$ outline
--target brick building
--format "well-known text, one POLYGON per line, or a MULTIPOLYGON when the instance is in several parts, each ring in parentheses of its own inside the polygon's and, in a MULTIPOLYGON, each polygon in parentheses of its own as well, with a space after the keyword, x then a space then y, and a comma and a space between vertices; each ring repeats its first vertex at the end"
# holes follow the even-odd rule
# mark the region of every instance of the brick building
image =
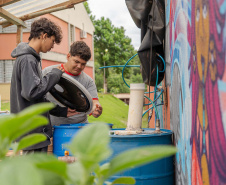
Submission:
MULTIPOLYGON (((85 69, 84 72, 94 79, 94 46, 93 39, 94 27, 85 9, 84 5, 81 3, 74 6, 74 8, 64 10, 41 16, 48 18, 57 23, 62 29, 63 35, 63 39, 60 45, 54 45, 54 48, 50 52, 46 53, 41 53, 42 63, 42 67, 44 68, 51 65, 59 64, 67 62, 66 57, 69 50, 70 44, 75 41, 83 40, 91 48, 92 56, 85 69)), ((17 27, 14 25, 9 27, 5 28, 0 27, 0 95, 2 100, 9 100, 10 96, 10 85, 13 65, 15 60, 11 56, 11 52, 16 46, 16 37, 17 27)), ((27 28, 23 29, 23 42, 28 42, 29 33, 32 22, 41 17, 37 17, 37 18, 26 21, 27 28)))

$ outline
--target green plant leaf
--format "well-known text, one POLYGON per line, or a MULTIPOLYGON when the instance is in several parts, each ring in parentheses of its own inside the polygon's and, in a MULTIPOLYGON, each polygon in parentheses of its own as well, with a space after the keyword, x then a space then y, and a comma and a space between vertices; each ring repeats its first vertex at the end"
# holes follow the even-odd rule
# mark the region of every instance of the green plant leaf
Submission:
POLYGON ((49 121, 48 120, 48 119, 43 116, 42 116, 36 115, 38 116, 35 116, 28 120, 24 122, 24 124, 19 127, 13 132, 11 130, 12 135, 11 137, 13 141, 14 140, 22 136, 30 131, 32 131, 34 129, 44 125, 47 125, 49 121))
POLYGON ((31 120, 33 117, 43 113, 53 108, 54 106, 54 104, 50 103, 41 103, 29 107, 25 109, 19 113, 14 115, 6 116, 6 118, 2 118, 3 120, 0 125, 0 138, 1 136, 3 138, 8 137, 13 140, 14 139, 20 136, 17 131, 25 124, 25 125, 27 124, 26 122, 27 120, 31 120), (13 135, 16 134, 17 134, 17 136, 13 135), (13 137, 13 139, 11 138, 13 137))
MULTIPOLYGON (((2 124, 3 126, 5 122, 9 120, 10 120, 15 117, 15 114, 11 114, 9 115, 4 115, 0 116, 0 127, 2 124)), ((1 129, 0 132, 1 134, 1 129)))
MULTIPOLYGON (((69 164, 68 165, 68 174, 72 182, 72 184, 76 184, 80 185, 81 183, 84 179, 86 177, 85 170, 82 164, 78 161, 77 162, 69 164)), ((89 173, 88 175, 90 175, 89 173)))
POLYGON ((18 142, 15 142, 11 143, 10 149, 11 148, 12 149, 14 154, 18 151, 17 150, 19 143, 18 142))
POLYGON ((14 121, 16 116, 13 114, 9 115, 6 115, 0 116, 0 139, 1 139, 3 140, 7 135, 8 137, 7 132, 9 126, 10 128, 9 124, 13 121, 16 122, 14 121))
POLYGON ((150 146, 141 147, 129 150, 119 154, 110 161, 110 169, 109 174, 106 178, 106 179, 114 174, 118 173, 119 172, 133 167, 142 165, 162 158, 170 156, 176 153, 177 151, 176 147, 172 146, 161 145, 159 146, 150 146))
POLYGON ((69 146, 71 152, 81 161, 85 168, 89 168, 110 156, 111 152, 111 151, 108 145, 110 140, 109 135, 109 127, 105 124, 100 123, 96 124, 89 124, 89 125, 82 128, 77 134, 75 138, 74 138, 69 146))
POLYGON ((86 183, 87 185, 91 185, 95 183, 94 182, 95 176, 91 175, 90 175, 87 180, 86 183))
POLYGON ((34 105, 33 105, 25 109, 18 114, 18 117, 23 118, 31 117, 35 115, 39 115, 44 113, 54 108, 56 106, 52 103, 39 103, 34 105))
POLYGON ((102 176, 106 176, 109 172, 110 167, 110 163, 106 163, 101 166, 100 167, 100 171, 99 172, 102 176))
POLYGON ((17 149, 15 152, 15 153, 19 151, 20 150, 24 149, 35 144, 45 141, 47 139, 45 135, 41 134, 32 134, 27 136, 26 136, 22 138, 19 142, 17 149))
POLYGON ((3 140, 0 136, 0 159, 5 158, 5 156, 7 153, 9 149, 10 144, 11 146, 11 140, 10 142, 9 138, 3 138, 3 140))
MULTIPOLYGON (((44 171, 49 173, 49 175, 52 175, 58 179, 59 179, 59 182, 61 182, 68 179, 67 170, 67 164, 64 162, 58 160, 55 156, 51 155, 47 155, 44 153, 34 153, 36 154, 31 154, 24 156, 20 156, 24 159, 35 166, 41 173, 43 175, 42 171, 43 172, 44 171)), ((54 177, 47 177, 44 175, 43 179, 44 177, 45 182, 48 182, 48 178, 49 180, 54 177)), ((60 184, 55 181, 55 180, 48 183, 51 185, 60 184)))
POLYGON ((57 174, 62 177, 66 179, 68 179, 67 170, 67 163, 60 161, 56 160, 58 161, 50 161, 38 163, 36 163, 36 165, 38 168, 47 170, 57 174))
POLYGON ((44 153, 33 153, 35 154, 30 154, 22 157, 26 157, 26 159, 31 161, 33 163, 40 164, 38 163, 53 161, 58 161, 58 159, 53 155, 47 155, 44 153))
POLYGON ((136 180, 132 177, 122 177, 115 179, 112 183, 112 185, 115 184, 135 184, 136 182, 136 180))
POLYGON ((65 179, 58 175, 50 171, 42 169, 39 169, 39 173, 41 174, 43 181, 44 182, 43 185, 66 185, 65 179))
POLYGON ((8 185, 43 185, 43 182, 41 177, 37 169, 30 163, 24 159, 19 159, 19 161, 18 158, 16 160, 14 159, 3 161, 0 162, 0 174, 1 184, 8 185))

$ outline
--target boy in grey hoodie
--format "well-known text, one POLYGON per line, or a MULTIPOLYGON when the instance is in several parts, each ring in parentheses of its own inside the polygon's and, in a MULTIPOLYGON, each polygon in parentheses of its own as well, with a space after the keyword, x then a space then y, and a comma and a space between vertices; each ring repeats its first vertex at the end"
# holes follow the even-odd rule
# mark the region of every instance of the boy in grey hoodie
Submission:
MULTIPOLYGON (((55 43, 59 44, 62 39, 62 33, 61 28, 51 21, 45 18, 41 18, 33 22, 31 26, 31 30, 29 39, 29 43, 21 43, 12 51, 11 56, 16 59, 13 69, 12 77, 11 82, 10 101, 10 105, 11 113, 17 113, 30 106, 38 103, 45 102, 45 96, 48 91, 58 83, 64 70, 61 66, 52 69, 52 71, 47 75, 43 77, 42 74, 41 59, 39 53, 41 52, 45 53, 49 51, 53 48, 55 43)), ((47 126, 42 126, 26 134, 37 133, 43 133, 49 138, 45 141, 37 144, 30 147, 26 148, 25 153, 30 152, 47 152, 47 148, 50 143, 50 138, 52 135, 52 130, 50 122, 47 126)), ((49 112, 57 116, 67 117, 67 108, 58 108, 49 112)), ((49 120, 49 113, 44 114, 49 120)))

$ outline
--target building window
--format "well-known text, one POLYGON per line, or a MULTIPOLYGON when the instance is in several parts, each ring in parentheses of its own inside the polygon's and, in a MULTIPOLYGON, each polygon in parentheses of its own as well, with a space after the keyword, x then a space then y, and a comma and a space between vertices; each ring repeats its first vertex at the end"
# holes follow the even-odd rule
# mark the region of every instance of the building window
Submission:
POLYGON ((70 46, 75 40, 75 27, 74 26, 70 24, 70 34, 69 32, 70 38, 70 46))
POLYGON ((12 72, 13 68, 14 60, 0 60, 0 83, 10 83, 11 81, 12 72))

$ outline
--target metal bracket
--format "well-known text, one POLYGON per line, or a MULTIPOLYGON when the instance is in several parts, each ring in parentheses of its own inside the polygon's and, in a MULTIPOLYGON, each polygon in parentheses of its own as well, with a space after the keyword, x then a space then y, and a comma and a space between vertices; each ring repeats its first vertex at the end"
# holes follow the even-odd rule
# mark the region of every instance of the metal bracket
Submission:
POLYGON ((163 90, 164 90, 163 95, 163 99, 165 107, 166 106, 168 106, 167 91, 167 87, 164 87, 163 90))

